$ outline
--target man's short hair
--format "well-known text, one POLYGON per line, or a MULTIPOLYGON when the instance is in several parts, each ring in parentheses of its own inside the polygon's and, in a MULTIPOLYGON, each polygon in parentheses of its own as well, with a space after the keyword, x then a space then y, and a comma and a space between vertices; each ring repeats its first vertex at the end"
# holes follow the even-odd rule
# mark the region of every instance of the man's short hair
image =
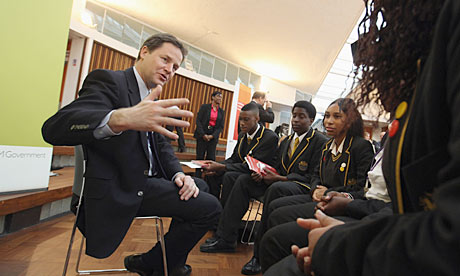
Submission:
POLYGON ((301 108, 305 109, 305 110, 309 116, 309 118, 314 120, 316 115, 316 109, 313 104, 307 101, 300 100, 302 101, 297 101, 294 105, 292 109, 292 113, 294 110, 294 108, 298 107, 301 108))
MULTIPOLYGON (((165 43, 170 43, 179 48, 181 52, 183 57, 182 60, 184 59, 188 52, 187 50, 181 42, 174 36, 170 34, 166 33, 160 33, 151 36, 145 40, 140 49, 142 49, 145 45, 148 49, 150 53, 151 52, 160 47, 165 43)), ((137 59, 138 61, 140 58, 140 51, 139 51, 137 59)))
POLYGON ((247 104, 242 107, 241 111, 250 111, 257 115, 259 115, 259 109, 257 105, 253 102, 251 102, 247 104))
POLYGON ((266 93, 264 92, 257 91, 252 95, 252 99, 266 98, 264 97, 266 97, 266 93))
POLYGON ((211 96, 213 97, 217 95, 222 95, 222 92, 221 91, 217 91, 217 90, 213 92, 211 96))

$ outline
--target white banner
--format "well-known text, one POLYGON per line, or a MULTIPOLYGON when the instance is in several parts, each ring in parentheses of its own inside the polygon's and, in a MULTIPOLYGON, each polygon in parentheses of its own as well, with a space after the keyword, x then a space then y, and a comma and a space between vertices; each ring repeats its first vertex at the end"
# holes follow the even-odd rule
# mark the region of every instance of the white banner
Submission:
POLYGON ((51 165, 52 151, 52 147, 38 147, 12 146, 0 145, 0 193, 14 192, 19 191, 32 190, 48 188, 50 167, 51 165))

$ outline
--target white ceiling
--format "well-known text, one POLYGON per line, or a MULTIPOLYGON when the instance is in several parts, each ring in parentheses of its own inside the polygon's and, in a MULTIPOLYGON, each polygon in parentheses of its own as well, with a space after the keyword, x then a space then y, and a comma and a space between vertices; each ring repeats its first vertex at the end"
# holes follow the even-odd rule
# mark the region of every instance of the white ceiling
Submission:
POLYGON ((265 75, 305 92, 315 94, 350 34, 363 10, 363 0, 197 0, 97 0, 98 2, 127 14, 160 30, 171 33, 183 40, 223 59, 244 67, 261 75, 265 75))

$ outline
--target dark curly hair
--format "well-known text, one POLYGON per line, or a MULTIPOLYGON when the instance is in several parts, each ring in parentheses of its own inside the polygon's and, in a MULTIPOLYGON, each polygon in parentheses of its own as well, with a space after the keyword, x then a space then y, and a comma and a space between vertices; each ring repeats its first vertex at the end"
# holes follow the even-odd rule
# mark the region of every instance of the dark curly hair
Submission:
POLYGON ((392 113, 400 102, 409 100, 415 89, 417 76, 418 60, 424 61, 429 53, 435 23, 444 0, 406 0, 402 1, 390 0, 364 0, 366 7, 365 16, 359 25, 358 32, 359 37, 354 62, 356 66, 354 70, 355 77, 361 73, 355 96, 358 106, 366 106, 376 102, 380 107, 379 115, 386 111, 392 113))

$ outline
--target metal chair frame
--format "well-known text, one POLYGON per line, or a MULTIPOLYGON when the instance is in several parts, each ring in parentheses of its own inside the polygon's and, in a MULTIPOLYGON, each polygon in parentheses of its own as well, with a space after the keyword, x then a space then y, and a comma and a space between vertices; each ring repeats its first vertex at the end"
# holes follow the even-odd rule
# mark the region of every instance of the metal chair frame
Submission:
POLYGON ((263 204, 262 199, 256 199, 252 198, 250 201, 249 208, 248 207, 249 213, 247 217, 244 229, 241 238, 240 242, 243 244, 249 245, 253 245, 254 244, 253 240, 251 243, 251 238, 254 232, 255 227, 258 216, 262 216, 261 204, 263 204), (248 228, 249 222, 250 217, 253 211, 253 206, 256 201, 260 202, 259 203, 255 216, 253 225, 252 226, 247 241, 244 241, 244 236, 248 228))
MULTIPOLYGON (((143 217, 136 217, 135 219, 155 219, 157 241, 160 242, 163 257, 164 275, 168 276, 167 264, 165 244, 164 238, 163 223, 162 219, 157 216, 147 216, 143 217)), ((62 276, 66 276, 67 271, 70 259, 72 246, 73 244, 76 232, 78 215, 79 215, 82 201, 84 188, 85 184, 85 179, 83 178, 81 191, 78 204, 76 210, 75 220, 73 226, 68 248, 62 276)), ((76 266, 76 271, 78 275, 86 275, 106 273, 113 273, 128 272, 126 268, 114 269, 105 269, 83 270, 79 270, 80 262, 83 249, 83 245, 85 238, 83 235, 81 242, 77 261, 76 266)), ((86 168, 86 160, 83 160, 83 168, 86 168)))

